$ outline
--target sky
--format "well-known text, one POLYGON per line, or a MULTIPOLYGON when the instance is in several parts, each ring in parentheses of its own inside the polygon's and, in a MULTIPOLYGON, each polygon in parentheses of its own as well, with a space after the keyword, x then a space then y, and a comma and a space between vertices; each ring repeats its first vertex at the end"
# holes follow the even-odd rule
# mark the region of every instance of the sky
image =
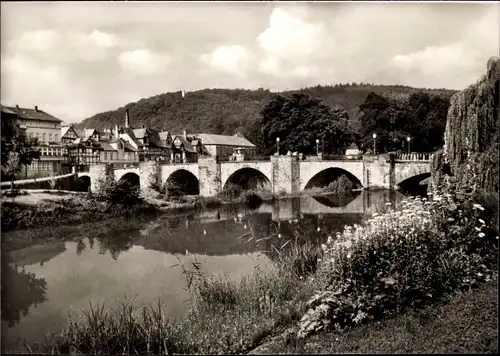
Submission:
POLYGON ((183 90, 187 92, 207 88, 236 88, 281 90, 349 82, 408 85, 416 87, 462 89, 475 82, 485 72, 487 59, 500 53, 500 5, 496 3, 427 3, 275 2, 1 2, 1 100, 3 105, 36 106, 66 122, 78 122, 99 112, 113 110, 146 97, 183 90))

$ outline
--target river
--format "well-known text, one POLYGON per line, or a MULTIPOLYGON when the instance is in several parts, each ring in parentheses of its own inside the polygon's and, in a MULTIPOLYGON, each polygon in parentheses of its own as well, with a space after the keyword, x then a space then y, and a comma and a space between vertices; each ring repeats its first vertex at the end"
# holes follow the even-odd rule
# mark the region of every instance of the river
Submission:
MULTIPOLYGON (((271 268, 277 251, 292 237, 321 243, 347 225, 361 223, 364 217, 387 208, 386 203, 390 202, 396 207, 405 196, 395 191, 365 191, 341 200, 333 196, 305 197, 283 199, 251 208, 243 206, 225 206, 200 212, 187 212, 179 215, 167 214, 159 217, 121 218, 70 227, 62 227, 50 230, 51 236, 65 236, 60 242, 40 244, 2 256, 2 297, 2 351, 20 349, 19 336, 30 343, 43 340, 46 333, 59 331, 67 324, 69 310, 88 310, 89 304, 104 303, 113 306, 120 300, 135 298, 134 305, 151 304, 161 299, 167 314, 178 317, 186 310, 189 296, 181 264, 187 270, 193 270, 193 263, 198 262, 204 275, 224 274, 235 281, 257 268, 271 268)), ((9 231, 17 238, 33 239, 43 230, 9 231)))

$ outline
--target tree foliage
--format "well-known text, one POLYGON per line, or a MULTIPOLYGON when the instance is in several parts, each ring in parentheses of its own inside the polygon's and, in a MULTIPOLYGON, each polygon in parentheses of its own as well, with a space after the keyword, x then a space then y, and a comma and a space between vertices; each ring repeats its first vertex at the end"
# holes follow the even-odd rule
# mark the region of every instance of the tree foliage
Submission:
POLYGON ((276 139, 280 138, 280 152, 295 151, 307 154, 312 154, 316 152, 316 139, 320 140, 319 150, 326 153, 342 153, 353 140, 348 125, 348 113, 340 107, 332 108, 323 104, 320 99, 313 98, 304 94, 293 94, 290 98, 278 94, 263 108, 260 119, 256 122, 252 134, 260 153, 266 155, 273 154, 276 150, 276 139))
POLYGON ((401 150, 406 150, 408 146, 407 137, 410 137, 411 150, 419 152, 432 152, 444 145, 443 138, 449 104, 449 97, 429 94, 422 91, 418 91, 406 96, 391 96, 385 97, 372 92, 360 106, 361 118, 361 128, 358 142, 365 151, 373 148, 373 133, 377 133, 376 144, 377 152, 385 152, 401 150))
POLYGON ((40 151, 36 147, 39 141, 35 138, 26 137, 25 133, 14 120, 4 119, 1 122, 1 158, 2 180, 7 179, 13 180, 25 165, 29 165, 34 160, 40 158, 40 151))

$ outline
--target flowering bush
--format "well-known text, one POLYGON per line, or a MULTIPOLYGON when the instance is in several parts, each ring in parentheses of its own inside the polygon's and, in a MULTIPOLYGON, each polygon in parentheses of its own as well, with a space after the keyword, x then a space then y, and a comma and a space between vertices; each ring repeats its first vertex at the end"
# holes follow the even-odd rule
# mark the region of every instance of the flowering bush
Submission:
POLYGON ((469 288, 482 281, 491 279, 492 270, 496 269, 498 245, 498 232, 487 225, 483 217, 484 207, 469 202, 474 193, 470 187, 458 188, 447 181, 447 188, 442 188, 440 194, 429 194, 429 198, 412 198, 402 202, 402 209, 396 211, 390 208, 382 215, 376 214, 362 226, 345 227, 344 232, 337 234, 336 239, 330 238, 323 247, 324 253, 318 272, 319 290, 308 302, 308 310, 300 321, 298 336, 304 337, 313 332, 326 328, 342 329, 370 319, 377 319, 411 306, 417 306, 438 298, 456 289, 469 288))

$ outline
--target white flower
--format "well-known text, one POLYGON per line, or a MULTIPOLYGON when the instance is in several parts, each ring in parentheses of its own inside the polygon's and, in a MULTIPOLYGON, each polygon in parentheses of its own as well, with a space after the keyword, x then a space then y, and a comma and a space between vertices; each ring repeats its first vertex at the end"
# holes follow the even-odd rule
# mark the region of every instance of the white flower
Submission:
POLYGON ((387 206, 393 205, 389 202, 385 203, 386 207, 387 206))
POLYGON ((477 231, 481 231, 481 229, 477 227, 475 227, 476 232, 477 231))
POLYGON ((483 237, 486 235, 482 232, 481 232, 477 235, 482 238, 483 237))
POLYGON ((485 223, 486 222, 482 219, 478 219, 478 221, 484 225, 485 223))
POLYGON ((454 222, 454 219, 450 217, 450 218, 447 219, 448 222, 454 222))
POLYGON ((325 252, 327 248, 325 244, 322 244, 321 247, 325 252))

